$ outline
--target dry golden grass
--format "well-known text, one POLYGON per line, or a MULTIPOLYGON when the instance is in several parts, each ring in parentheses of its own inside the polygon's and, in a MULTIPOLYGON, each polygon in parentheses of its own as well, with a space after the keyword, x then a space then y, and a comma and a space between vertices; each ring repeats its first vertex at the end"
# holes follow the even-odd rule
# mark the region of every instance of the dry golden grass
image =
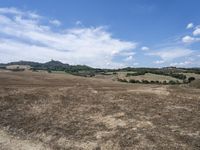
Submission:
POLYGON ((40 72, 12 72, 0 71, 0 149, 7 150, 24 150, 28 149, 35 150, 50 150, 73 149, 77 150, 84 149, 101 149, 108 150, 112 149, 116 150, 129 149, 175 149, 200 149, 200 89, 190 88, 187 86, 178 86, 130 84, 115 82, 104 79, 86 78, 63 74, 59 74, 40 72))

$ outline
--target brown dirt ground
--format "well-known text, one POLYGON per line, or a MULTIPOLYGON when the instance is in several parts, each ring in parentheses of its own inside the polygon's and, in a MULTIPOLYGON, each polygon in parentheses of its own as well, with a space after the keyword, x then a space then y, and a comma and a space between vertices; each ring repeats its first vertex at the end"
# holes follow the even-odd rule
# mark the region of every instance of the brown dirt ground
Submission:
POLYGON ((168 149, 173 150, 177 149, 190 150, 196 150, 200 149, 200 89, 193 88, 186 86, 174 86, 154 85, 132 84, 113 82, 109 80, 101 79, 77 77, 69 75, 59 74, 50 74, 43 72, 12 72, 0 71, 0 149, 5 150, 58 150, 71 149, 80 150, 84 149, 107 150, 139 150, 168 149))

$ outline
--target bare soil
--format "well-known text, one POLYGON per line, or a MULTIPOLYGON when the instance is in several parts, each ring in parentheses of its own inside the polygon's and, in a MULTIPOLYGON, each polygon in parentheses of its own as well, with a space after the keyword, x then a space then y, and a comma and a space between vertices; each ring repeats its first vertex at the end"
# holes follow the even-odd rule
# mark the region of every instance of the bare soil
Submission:
POLYGON ((200 150, 200 89, 192 88, 188 86, 150 85, 121 83, 103 79, 87 78, 61 74, 50 74, 43 72, 18 72, 0 71, 0 149, 5 150, 60 150, 69 149, 80 150, 84 149, 93 150, 150 150, 156 149, 160 150, 164 149, 177 150, 200 150))

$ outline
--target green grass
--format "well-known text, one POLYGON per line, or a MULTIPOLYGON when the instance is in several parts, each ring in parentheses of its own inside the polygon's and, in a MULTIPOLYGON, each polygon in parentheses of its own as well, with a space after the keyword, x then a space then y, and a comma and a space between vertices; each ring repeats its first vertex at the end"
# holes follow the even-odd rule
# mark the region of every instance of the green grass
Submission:
POLYGON ((132 79, 142 81, 142 80, 155 81, 159 81, 164 82, 162 81, 167 81, 167 82, 171 80, 173 81, 177 81, 177 79, 180 83, 181 82, 183 81, 169 76, 161 75, 154 74, 150 73, 146 73, 145 75, 133 76, 126 77, 126 75, 122 75, 120 76, 119 74, 118 78, 126 79, 128 80, 132 79))
POLYGON ((187 78, 191 77, 195 77, 195 79, 200 79, 200 74, 190 73, 181 73, 187 76, 187 78))

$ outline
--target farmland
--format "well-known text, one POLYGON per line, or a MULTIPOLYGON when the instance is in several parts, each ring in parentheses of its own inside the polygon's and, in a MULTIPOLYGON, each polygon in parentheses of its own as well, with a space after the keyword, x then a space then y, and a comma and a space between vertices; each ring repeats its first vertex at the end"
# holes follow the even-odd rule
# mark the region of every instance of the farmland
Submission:
POLYGON ((119 82, 106 77, 114 75, 106 75, 102 78, 76 76, 68 74, 57 72, 48 73, 45 71, 34 72, 30 71, 14 72, 7 70, 0 70, 0 145, 1 149, 10 150, 17 149, 24 150, 29 149, 38 150, 83 149, 164 149, 200 149, 200 89, 195 87, 190 86, 190 84, 171 85, 155 84, 132 84, 119 82))

